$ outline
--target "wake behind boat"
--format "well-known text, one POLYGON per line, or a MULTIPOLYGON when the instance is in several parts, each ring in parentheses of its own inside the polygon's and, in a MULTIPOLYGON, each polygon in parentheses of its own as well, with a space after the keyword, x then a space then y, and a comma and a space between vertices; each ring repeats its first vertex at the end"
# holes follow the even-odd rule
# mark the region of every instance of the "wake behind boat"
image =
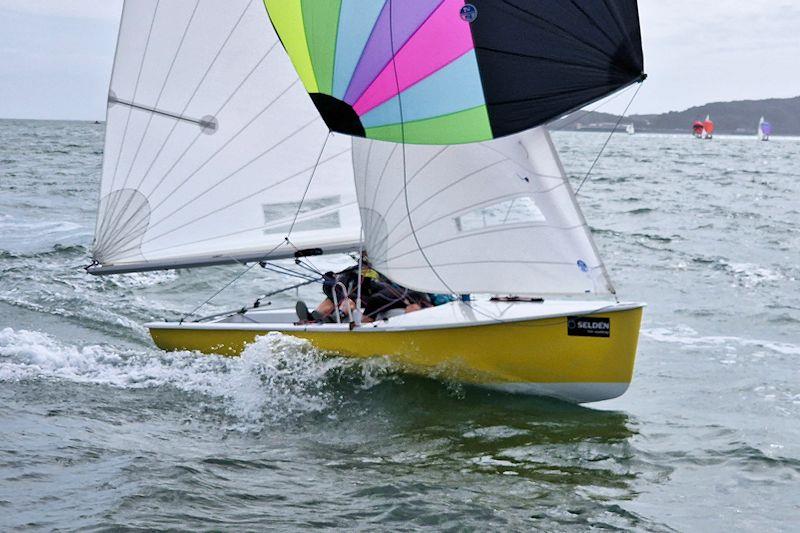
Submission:
POLYGON ((362 10, 346 3, 332 11, 295 0, 267 0, 265 8, 247 0, 218 3, 140 1, 125 4, 110 94, 102 187, 91 274, 108 274, 241 263, 292 273, 280 260, 294 260, 312 283, 322 278, 312 259, 326 254, 365 252, 375 270, 396 284, 425 293, 452 295, 457 301, 364 323, 361 298, 351 295, 356 311, 335 323, 305 323, 294 311, 253 308, 207 318, 147 324, 158 347, 235 355, 258 336, 276 332, 310 340, 317 348, 355 357, 388 356, 409 370, 487 386, 584 402, 611 398, 623 393, 631 379, 643 305, 620 303, 544 124, 644 78, 636 1, 621 1, 609 25, 607 8, 591 1, 553 11, 539 6, 536 21, 490 3, 375 1, 362 10), (572 34, 593 35, 593 68, 575 67, 572 34))

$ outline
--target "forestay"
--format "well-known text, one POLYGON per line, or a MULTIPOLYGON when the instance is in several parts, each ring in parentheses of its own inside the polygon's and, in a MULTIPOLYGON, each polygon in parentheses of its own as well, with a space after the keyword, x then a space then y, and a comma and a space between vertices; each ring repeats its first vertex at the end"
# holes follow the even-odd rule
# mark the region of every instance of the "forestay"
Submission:
POLYGON ((329 253, 359 248, 360 224, 355 197, 349 136, 330 135, 279 42, 260 0, 197 1, 193 0, 140 0, 125 2, 110 93, 100 205, 93 252, 95 274, 214 264, 291 256, 297 249, 320 248, 329 253), (312 183, 300 205, 313 172, 312 183), (284 242, 291 229, 291 243, 284 242))
POLYGON ((543 127, 520 134, 478 144, 445 146, 403 145, 355 138, 353 148, 356 185, 364 228, 365 246, 375 267, 388 277, 405 286, 427 292, 513 294, 517 295, 578 294, 609 295, 613 289, 548 133, 543 127))

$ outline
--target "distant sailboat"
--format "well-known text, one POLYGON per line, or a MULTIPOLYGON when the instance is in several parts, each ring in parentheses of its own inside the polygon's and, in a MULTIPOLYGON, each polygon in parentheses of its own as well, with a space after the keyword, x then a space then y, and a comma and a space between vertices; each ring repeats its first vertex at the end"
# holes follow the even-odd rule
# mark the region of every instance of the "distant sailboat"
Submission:
POLYGON ((762 115, 759 122, 757 135, 760 141, 769 141, 772 131, 772 127, 770 123, 766 121, 762 115))
POLYGON ((635 133, 635 127, 633 123, 629 124, 628 124, 626 128, 626 131, 628 135, 634 135, 635 133))
POLYGON ((697 120, 693 123, 692 127, 693 135, 696 138, 702 138, 704 129, 703 124, 703 122, 697 120))
POLYGON ((702 138, 708 140, 712 140, 715 127, 714 122, 710 119, 710 115, 707 115, 706 120, 701 124, 703 125, 702 138))

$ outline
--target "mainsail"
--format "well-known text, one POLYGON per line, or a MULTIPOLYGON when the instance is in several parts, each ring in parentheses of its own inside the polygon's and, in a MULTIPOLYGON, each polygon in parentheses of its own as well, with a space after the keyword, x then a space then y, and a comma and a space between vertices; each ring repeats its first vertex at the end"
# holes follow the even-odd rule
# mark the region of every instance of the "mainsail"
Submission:
POLYGON ((524 133, 478 144, 442 146, 409 145, 403 148, 397 144, 359 139, 354 141, 354 162, 359 203, 364 224, 365 246, 376 269, 403 285, 425 292, 521 294, 611 294, 613 290, 548 132, 542 127, 524 133))
POLYGON ((643 78, 643 58, 636 0, 582 0, 576 1, 528 0, 400 0, 265 0, 271 19, 306 88, 332 131, 380 140, 421 144, 453 144, 483 141, 531 129, 643 78))
POLYGON ((349 137, 330 135, 279 42, 260 0, 195 1, 185 0, 138 0, 125 2, 110 92, 100 204, 93 253, 92 273, 111 273, 227 263, 290 256, 300 249, 317 248, 331 252, 359 249, 360 223, 355 197, 349 137), (291 242, 284 241, 291 228, 291 242))

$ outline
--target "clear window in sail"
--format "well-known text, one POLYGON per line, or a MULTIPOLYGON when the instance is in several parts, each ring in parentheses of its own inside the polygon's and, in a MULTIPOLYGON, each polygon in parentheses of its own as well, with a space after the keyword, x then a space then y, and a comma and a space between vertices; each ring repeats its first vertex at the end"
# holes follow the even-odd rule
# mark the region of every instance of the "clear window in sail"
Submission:
POLYGON ((342 206, 340 196, 330 196, 316 199, 306 199, 301 206, 300 202, 288 202, 269 204, 264 204, 263 208, 265 224, 264 234, 287 233, 291 227, 296 213, 297 218, 292 231, 307 231, 336 229, 341 227, 340 215, 339 211, 342 206))
POLYGON ((478 208, 454 218, 455 225, 459 232, 475 231, 498 226, 519 224, 542 223, 546 222, 546 218, 530 196, 522 196, 478 208))

